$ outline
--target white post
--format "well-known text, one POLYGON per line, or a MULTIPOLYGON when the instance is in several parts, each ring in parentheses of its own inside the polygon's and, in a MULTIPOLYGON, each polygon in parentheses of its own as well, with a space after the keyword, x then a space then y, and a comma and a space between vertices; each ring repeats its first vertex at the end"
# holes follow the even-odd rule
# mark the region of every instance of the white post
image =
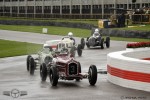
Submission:
POLYGON ((70 7, 69 5, 70 10, 70 14, 72 14, 72 0, 70 0, 70 7))
POLYGON ((12 16, 12 0, 10 0, 10 16, 12 16))
POLYGON ((90 7, 91 11, 90 12, 92 16, 93 12, 93 0, 91 0, 91 9, 90 7))
MULTIPOLYGON (((114 0, 114 8, 117 8, 117 0, 114 0)), ((116 17, 116 10, 114 10, 114 14, 116 17)))
POLYGON ((36 0, 34 0, 34 17, 35 19, 36 11, 36 0))
POLYGON ((42 15, 44 15, 44 0, 42 0, 42 15))
POLYGON ((5 7, 5 0, 3 0, 3 15, 4 17, 5 9, 4 11, 5 7))
POLYGON ((19 14, 19 9, 20 1, 18 0, 17 3, 17 18, 19 14))
POLYGON ((140 8, 142 8, 142 0, 140 0, 140 8))
POLYGON ((53 14, 53 0, 51 0, 51 14, 53 14))
POLYGON ((127 0, 127 9, 129 9, 129 0, 127 0))
POLYGON ((80 14, 82 14, 82 0, 80 0, 80 14))
POLYGON ((27 0, 23 1, 25 2, 25 15, 27 18, 27 7, 28 3, 27 5, 27 0))
POLYGON ((102 20, 104 17, 104 0, 102 0, 101 5, 102 3, 102 20))
POLYGON ((60 0, 60 14, 62 14, 62 0, 60 0))

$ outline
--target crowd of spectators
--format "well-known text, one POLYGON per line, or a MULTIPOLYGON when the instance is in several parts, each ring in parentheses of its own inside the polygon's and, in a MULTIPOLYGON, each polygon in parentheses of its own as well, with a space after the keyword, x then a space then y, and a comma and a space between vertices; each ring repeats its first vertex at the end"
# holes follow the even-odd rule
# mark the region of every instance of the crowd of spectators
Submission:
POLYGON ((135 9, 133 13, 132 18, 133 22, 148 22, 149 21, 150 11, 150 7, 144 7, 140 9, 135 9))

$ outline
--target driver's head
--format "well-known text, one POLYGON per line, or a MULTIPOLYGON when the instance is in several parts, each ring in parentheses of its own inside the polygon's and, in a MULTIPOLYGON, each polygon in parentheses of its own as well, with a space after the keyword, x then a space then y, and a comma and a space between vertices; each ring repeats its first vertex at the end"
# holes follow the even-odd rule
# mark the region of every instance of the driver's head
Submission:
POLYGON ((69 32, 68 35, 71 39, 73 37, 73 33, 71 32, 69 32))
POLYGON ((98 30, 96 27, 95 32, 99 32, 99 28, 98 30))

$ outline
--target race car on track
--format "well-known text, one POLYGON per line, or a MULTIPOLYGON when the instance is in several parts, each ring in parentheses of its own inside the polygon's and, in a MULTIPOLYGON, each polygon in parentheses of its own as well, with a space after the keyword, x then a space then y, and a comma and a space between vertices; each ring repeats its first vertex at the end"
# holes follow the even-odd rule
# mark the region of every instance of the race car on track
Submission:
POLYGON ((47 47, 45 48, 44 48, 40 51, 39 51, 37 55, 34 55, 37 57, 34 57, 30 55, 27 56, 27 61, 26 59, 27 67, 27 71, 31 72, 30 73, 30 75, 33 75, 35 70, 37 66, 43 64, 41 63, 46 63, 46 64, 53 59, 53 56, 55 52, 54 52, 50 46, 49 48, 47 47))
POLYGON ((59 52, 59 54, 54 57, 52 61, 47 64, 46 63, 42 63, 40 66, 40 73, 41 79, 42 81, 46 81, 46 78, 49 77, 51 85, 54 86, 56 86, 58 82, 58 79, 67 80, 74 80, 79 81, 83 79, 84 78, 88 78, 90 85, 95 85, 95 84, 97 80, 97 69, 95 65, 91 65, 89 68, 88 73, 82 74, 81 71, 81 67, 80 62, 77 61, 73 58, 75 57, 70 56, 68 52, 64 49, 63 51, 59 52))
POLYGON ((58 51, 59 51, 63 48, 67 48, 70 54, 71 54, 74 58, 77 50, 77 52, 78 56, 82 56, 82 51, 83 47, 81 46, 84 44, 78 44, 78 45, 74 43, 75 42, 68 37, 63 37, 62 40, 58 45, 58 51))
POLYGON ((35 70, 37 66, 38 65, 42 65, 40 64, 45 63, 47 64, 52 61, 53 57, 59 52, 60 52, 65 48, 68 52, 70 56, 75 57, 75 53, 77 50, 78 56, 81 56, 82 55, 82 51, 81 44, 80 44, 76 47, 77 46, 73 44, 73 41, 68 38, 64 37, 66 38, 64 38, 61 40, 55 40, 45 41, 47 42, 43 45, 43 49, 37 53, 39 54, 37 56, 34 60, 34 57, 30 55, 27 56, 27 61, 26 59, 27 65, 27 70, 31 73, 29 74, 33 75, 35 70))
POLYGON ((97 29, 94 29, 94 33, 92 29, 92 33, 90 37, 87 37, 86 42, 86 44, 87 48, 94 47, 101 47, 101 49, 104 49, 104 44, 106 44, 106 47, 109 48, 110 46, 110 37, 107 36, 105 40, 104 39, 102 36, 103 35, 99 33, 99 29, 95 28, 97 29))

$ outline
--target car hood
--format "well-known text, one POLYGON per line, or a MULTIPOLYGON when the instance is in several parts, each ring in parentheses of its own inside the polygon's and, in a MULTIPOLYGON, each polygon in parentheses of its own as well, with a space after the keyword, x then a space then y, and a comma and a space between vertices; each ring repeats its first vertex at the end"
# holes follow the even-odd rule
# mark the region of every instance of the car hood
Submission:
POLYGON ((57 62, 68 63, 72 61, 75 61, 76 62, 74 58, 69 56, 63 55, 61 55, 57 57, 57 62))

